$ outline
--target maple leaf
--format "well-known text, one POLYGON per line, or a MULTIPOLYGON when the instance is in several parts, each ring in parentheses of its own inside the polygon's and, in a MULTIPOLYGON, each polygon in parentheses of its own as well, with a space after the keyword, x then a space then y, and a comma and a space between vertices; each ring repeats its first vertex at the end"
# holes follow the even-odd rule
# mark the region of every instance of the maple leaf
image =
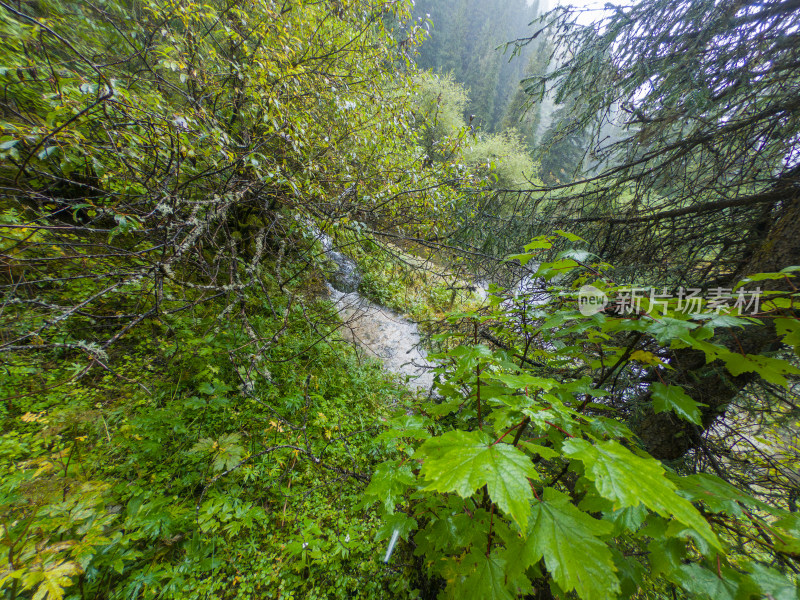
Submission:
POLYGON ((529 457, 513 446, 506 444, 494 444, 492 439, 483 432, 452 431, 428 440, 420 446, 414 456, 424 461, 420 473, 428 483, 423 489, 444 492, 454 492, 463 498, 469 497, 479 488, 486 484, 491 499, 517 522, 524 531, 527 523, 532 495, 528 478, 539 478, 529 457))

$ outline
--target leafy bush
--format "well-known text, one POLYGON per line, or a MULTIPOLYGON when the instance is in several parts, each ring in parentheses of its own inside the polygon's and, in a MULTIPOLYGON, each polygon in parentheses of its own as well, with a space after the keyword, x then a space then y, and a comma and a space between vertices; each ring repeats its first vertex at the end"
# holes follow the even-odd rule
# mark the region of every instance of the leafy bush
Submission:
MULTIPOLYGON (((578 287, 588 281, 611 295, 620 288, 602 275, 609 265, 580 266, 569 249, 547 262, 536 249, 551 249, 558 236, 536 239, 514 261, 540 260, 536 275, 550 281, 570 273, 576 280, 574 288, 551 287, 548 303, 531 305, 524 296, 496 290, 489 309, 455 313, 452 320, 474 324, 474 330, 441 336, 449 349, 440 354, 438 401, 420 403, 415 414, 398 413, 382 437, 388 448, 406 455, 378 466, 365 493, 383 514, 385 529, 408 541, 431 575, 446 582, 445 598, 511 598, 534 594, 590 599, 674 595, 678 588, 691 598, 797 597, 797 577, 789 562, 798 542, 798 516, 785 501, 774 502, 757 490, 746 493, 720 477, 704 473, 684 474, 649 456, 621 417, 625 406, 638 402, 629 387, 617 398, 616 382, 626 370, 650 369, 654 411, 671 414, 679 422, 700 423, 702 406, 680 387, 658 382, 667 367, 655 353, 659 346, 696 348, 735 374, 751 370, 784 387, 800 372, 790 359, 744 355, 712 339, 716 328, 751 325, 755 319, 718 314, 699 323, 672 303, 659 319, 641 315, 618 317, 601 312, 586 317, 574 309, 578 287), (485 327, 498 342, 493 349, 475 339, 485 327), (654 343, 636 348, 649 335, 654 343)), ((790 300, 778 292, 770 302, 773 310, 789 306, 790 300)), ((791 347, 798 322, 793 320, 782 336, 791 347)), ((791 277, 789 271, 754 278, 791 277)))

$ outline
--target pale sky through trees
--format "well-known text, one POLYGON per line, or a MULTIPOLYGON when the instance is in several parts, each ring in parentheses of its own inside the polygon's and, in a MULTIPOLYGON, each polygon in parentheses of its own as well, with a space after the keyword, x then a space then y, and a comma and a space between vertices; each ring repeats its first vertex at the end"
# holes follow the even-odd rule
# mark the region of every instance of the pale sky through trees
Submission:
POLYGON ((583 24, 588 24, 602 17, 607 12, 604 10, 605 0, 545 0, 546 8, 557 5, 568 6, 572 6, 577 9, 587 9, 578 16, 578 21, 583 24))

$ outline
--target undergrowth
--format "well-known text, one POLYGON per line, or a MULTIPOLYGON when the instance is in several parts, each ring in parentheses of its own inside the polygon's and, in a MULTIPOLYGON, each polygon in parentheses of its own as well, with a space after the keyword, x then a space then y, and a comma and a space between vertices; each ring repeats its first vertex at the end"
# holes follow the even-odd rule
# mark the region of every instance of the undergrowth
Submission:
POLYGON ((0 582, 6 597, 141 598, 355 598, 406 597, 409 585, 381 561, 383 548, 376 547, 380 524, 373 510, 361 508, 361 492, 376 462, 388 458, 374 440, 386 411, 406 394, 373 362, 361 360, 349 345, 334 340, 335 315, 325 301, 287 302, 288 295, 268 303, 248 297, 249 310, 260 315, 259 331, 274 331, 277 340, 261 353, 253 351, 250 364, 234 364, 232 351, 250 342, 243 331, 225 328, 214 303, 166 316, 150 326, 132 330, 115 349, 106 368, 96 362, 88 371, 74 350, 14 356, 4 364, 0 384, 3 436, 0 445, 2 539, 10 566, 0 582))

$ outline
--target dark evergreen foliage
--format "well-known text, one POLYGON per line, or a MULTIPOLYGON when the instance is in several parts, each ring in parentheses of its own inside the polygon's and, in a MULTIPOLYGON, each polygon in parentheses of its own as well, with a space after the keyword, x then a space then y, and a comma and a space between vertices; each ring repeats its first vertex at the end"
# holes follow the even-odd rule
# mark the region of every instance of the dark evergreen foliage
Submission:
POLYGON ((417 59, 420 68, 433 70, 440 73, 452 73, 455 79, 467 88, 470 100, 466 108, 466 116, 475 115, 475 123, 491 133, 501 128, 506 111, 516 91, 518 82, 525 76, 526 64, 534 48, 522 48, 519 57, 512 60, 513 46, 506 50, 504 45, 517 38, 529 36, 529 25, 538 15, 538 1, 530 6, 523 0, 421 0, 415 3, 414 14, 418 17, 429 17, 432 23, 429 38, 421 45, 417 59))

